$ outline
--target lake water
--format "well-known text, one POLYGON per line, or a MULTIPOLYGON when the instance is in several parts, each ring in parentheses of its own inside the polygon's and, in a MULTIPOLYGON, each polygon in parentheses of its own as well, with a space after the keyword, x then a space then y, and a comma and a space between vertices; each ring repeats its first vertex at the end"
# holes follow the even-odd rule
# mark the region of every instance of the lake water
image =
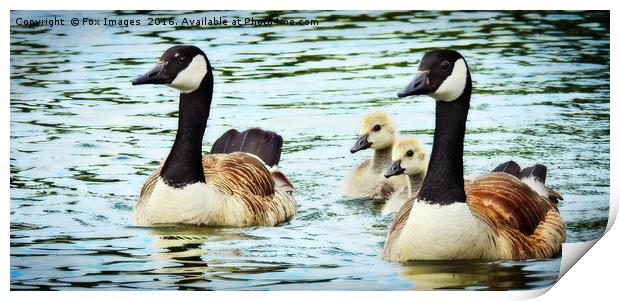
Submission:
POLYGON ((429 96, 398 100, 395 93, 408 82, 422 55, 431 48, 455 48, 465 56, 472 71, 474 87, 465 145, 465 175, 480 174, 511 158, 525 167, 541 161, 549 167, 547 183, 566 198, 558 206, 567 224, 569 243, 600 238, 606 226, 609 206, 609 75, 609 12, 591 12, 157 12, 146 15, 124 12, 11 12, 10 231, 11 289, 152 289, 295 290, 522 289, 551 285, 557 278, 560 260, 390 263, 382 260, 382 249, 391 217, 381 215, 381 204, 340 199, 341 178, 370 155, 370 150, 350 155, 361 116, 376 109, 390 112, 403 135, 415 135, 431 148, 435 105, 429 96), (206 52, 214 68, 215 86, 213 105, 204 144, 206 150, 223 131, 257 126, 277 131, 286 140, 280 166, 295 184, 299 213, 289 222, 274 228, 138 227, 132 226, 131 211, 144 180, 168 153, 176 132, 178 93, 165 86, 131 86, 129 80, 150 70, 164 49, 178 43, 198 45, 206 52), (51 17, 146 18, 153 15, 183 17, 291 17, 318 20, 320 25, 196 28, 167 26, 26 28, 14 25, 17 18, 51 17))

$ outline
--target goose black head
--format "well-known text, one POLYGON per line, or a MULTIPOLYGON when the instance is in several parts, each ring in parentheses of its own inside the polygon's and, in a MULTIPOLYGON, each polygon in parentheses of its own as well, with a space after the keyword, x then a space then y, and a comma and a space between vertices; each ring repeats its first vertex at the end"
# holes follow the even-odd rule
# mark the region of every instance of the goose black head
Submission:
POLYGON ((461 96, 465 90, 468 81, 471 81, 467 64, 461 54, 452 50, 433 50, 425 54, 420 63, 418 70, 410 83, 398 93, 398 98, 414 95, 428 95, 439 101, 449 102, 455 100, 461 96))
POLYGON ((150 71, 132 81, 132 85, 151 84, 164 84, 177 89, 183 93, 190 93, 198 89, 205 78, 212 78, 209 62, 204 52, 197 47, 189 45, 173 46, 165 51, 154 68, 150 71))

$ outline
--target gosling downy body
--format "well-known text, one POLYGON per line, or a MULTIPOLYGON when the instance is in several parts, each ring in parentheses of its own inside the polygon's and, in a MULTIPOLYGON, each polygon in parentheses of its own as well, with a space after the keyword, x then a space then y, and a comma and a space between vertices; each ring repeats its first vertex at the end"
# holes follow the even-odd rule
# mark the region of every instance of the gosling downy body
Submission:
POLYGON ((484 174, 473 179, 466 186, 463 177, 463 144, 472 88, 470 73, 464 58, 457 51, 445 50, 435 50, 424 55, 414 79, 397 96, 402 97, 413 95, 431 95, 436 101, 436 120, 433 146, 427 174, 416 198, 408 200, 396 214, 385 243, 384 259, 397 261, 414 260, 522 259, 549 258, 558 254, 565 239, 565 225, 554 202, 533 189, 518 177, 507 172, 499 171, 484 174))
POLYGON ((389 178, 384 177, 385 170, 391 163, 391 158, 392 146, 396 136, 396 130, 390 117, 385 112, 372 112, 363 117, 361 124, 359 136, 355 144, 351 149, 351 153, 355 153, 369 148, 373 150, 373 157, 365 161, 349 174, 345 179, 343 183, 343 197, 346 199, 359 199, 386 200, 395 192, 400 189, 407 186, 407 179, 403 176, 397 176, 389 178))
POLYGON ((202 141, 209 115, 213 89, 213 76, 211 66, 204 52, 195 46, 176 46, 165 51, 154 69, 133 81, 132 84, 165 84, 180 91, 179 118, 177 134, 171 150, 163 165, 148 178, 141 191, 140 197, 133 210, 134 224, 149 225, 167 223, 176 223, 219 226, 274 226, 291 218, 296 212, 296 204, 292 194, 293 187, 285 175, 274 167, 279 161, 283 138, 273 132, 256 129, 251 129, 240 133, 234 130, 228 131, 214 143, 211 155, 202 155, 202 141))
POLYGON ((394 145, 392 151, 392 163, 385 173, 385 177, 387 178, 399 175, 405 175, 408 181, 408 185, 400 189, 391 195, 382 210, 382 214, 389 214, 398 211, 409 198, 415 196, 420 188, 426 174, 428 165, 428 156, 424 146, 420 141, 412 137, 400 138, 394 145))

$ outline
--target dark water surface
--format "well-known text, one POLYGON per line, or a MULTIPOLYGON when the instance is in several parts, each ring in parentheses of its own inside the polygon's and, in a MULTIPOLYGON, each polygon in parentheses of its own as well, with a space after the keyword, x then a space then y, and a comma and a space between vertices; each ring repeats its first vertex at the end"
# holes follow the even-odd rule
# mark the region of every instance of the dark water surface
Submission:
POLYGON ((512 158, 524 166, 543 161, 549 168, 547 183, 566 197, 559 207, 567 223, 569 242, 590 240, 601 236, 606 226, 609 198, 609 12, 269 12, 155 13, 163 16, 292 17, 319 20, 319 26, 287 26, 188 28, 166 26, 26 28, 15 26, 15 19, 51 16, 147 18, 122 12, 11 12, 11 193, 11 289, 113 289, 322 290, 345 289, 363 290, 426 289, 525 289, 550 285, 556 280, 560 260, 530 261, 388 263, 380 259, 390 217, 381 215, 381 205, 339 199, 342 176, 368 156, 368 151, 352 155, 348 151, 355 139, 360 116, 377 108, 391 113, 403 134, 418 136, 430 148, 434 123, 434 103, 430 97, 397 100, 395 94, 410 78, 425 50, 446 46, 460 51, 468 60, 475 86, 468 123, 464 162, 467 175, 478 174, 512 158), (280 166, 295 183, 299 212, 291 222, 272 228, 133 227, 130 214, 144 180, 168 153, 176 130, 178 93, 167 87, 131 86, 129 80, 150 69, 164 50, 176 43, 195 44, 207 52, 215 71, 214 101, 204 144, 206 149, 226 129, 258 126, 277 130, 286 140, 280 166))

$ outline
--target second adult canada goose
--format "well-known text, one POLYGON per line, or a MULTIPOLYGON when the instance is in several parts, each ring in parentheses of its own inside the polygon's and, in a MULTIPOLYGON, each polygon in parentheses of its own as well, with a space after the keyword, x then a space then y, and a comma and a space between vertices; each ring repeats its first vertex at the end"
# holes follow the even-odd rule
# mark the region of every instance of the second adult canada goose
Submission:
POLYGON ((385 177, 387 178, 402 174, 406 176, 408 180, 408 185, 400 189, 391 195, 382 210, 383 214, 386 214, 398 211, 408 198, 416 194, 422 183, 427 171, 428 161, 428 157, 424 145, 420 141, 413 137, 406 137, 398 140, 394 145, 392 149, 392 163, 385 172, 385 177))
POLYGON ((132 81, 132 85, 151 84, 165 84, 180 91, 179 118, 177 134, 171 150, 164 164, 148 178, 141 191, 140 197, 133 210, 134 222, 140 225, 149 225, 163 223, 179 223, 221 226, 249 226, 254 225, 273 226, 289 219, 296 213, 296 204, 291 193, 293 188, 286 176, 274 167, 280 159, 282 137, 273 132, 253 129, 239 133, 235 130, 228 131, 213 144, 212 155, 202 155, 202 141, 209 115, 213 89, 213 76, 211 66, 204 52, 195 46, 174 46, 164 52, 155 68, 144 75, 132 81))
POLYGON ((407 182, 405 176, 397 176, 387 179, 384 176, 385 171, 391 162, 391 158, 392 146, 396 136, 396 130, 392 121, 388 114, 383 112, 371 112, 363 117, 361 124, 358 138, 355 144, 350 151, 353 153, 370 148, 374 151, 372 158, 365 161, 346 177, 343 183, 343 196, 347 199, 362 199, 385 200, 391 196, 394 192, 403 187, 407 187, 407 182))
MULTIPOLYGON (((433 146, 427 174, 416 197, 407 201, 395 216, 385 244, 384 259, 401 261, 415 259, 439 260, 460 259, 515 259, 548 258, 558 254, 565 239, 565 225, 554 203, 544 196, 544 191, 537 192, 520 179, 509 172, 492 172, 476 177, 466 187, 463 177, 463 144, 472 88, 470 73, 464 58, 454 50, 435 50, 425 54, 414 78, 397 96, 402 97, 413 95, 431 95, 436 101, 436 119, 433 146)), ((534 178, 543 179, 535 174, 534 178)))

